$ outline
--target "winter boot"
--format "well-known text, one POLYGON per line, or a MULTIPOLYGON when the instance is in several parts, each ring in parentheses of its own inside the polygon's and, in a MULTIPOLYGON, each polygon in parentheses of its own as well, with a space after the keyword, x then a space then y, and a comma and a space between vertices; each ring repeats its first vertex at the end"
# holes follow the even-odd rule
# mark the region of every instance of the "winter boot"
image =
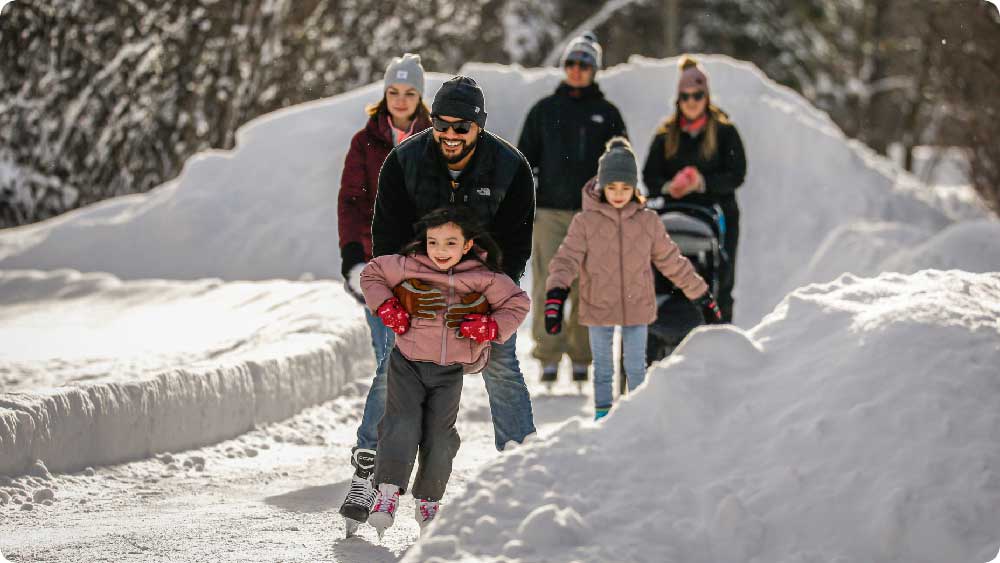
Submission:
POLYGON ((557 380, 558 372, 558 363, 551 364, 543 364, 542 367, 541 382, 545 387, 547 392, 551 393, 557 380))
POLYGON ((374 476, 375 459, 376 451, 358 448, 353 448, 351 461, 355 469, 347 496, 339 511, 345 519, 347 537, 353 536, 359 525, 367 520, 369 512, 375 497, 375 492, 372 481, 374 476))
POLYGON ((577 385, 578 391, 581 395, 584 391, 584 385, 588 380, 589 364, 574 363, 572 371, 572 380, 577 385))
POLYGON ((392 526, 394 520, 394 516, 398 505, 400 492, 398 486, 385 483, 379 485, 378 495, 372 508, 368 519, 368 523, 375 527, 380 539, 381 539, 386 529, 392 526))
POLYGON ((415 517, 420 527, 421 533, 422 533, 425 527, 431 523, 440 509, 440 503, 437 501, 432 501, 424 499, 417 499, 415 509, 415 517))
POLYGON ((608 415, 609 411, 611 410, 611 406, 606 406, 602 407, 595 407, 595 422, 603 418, 608 415))

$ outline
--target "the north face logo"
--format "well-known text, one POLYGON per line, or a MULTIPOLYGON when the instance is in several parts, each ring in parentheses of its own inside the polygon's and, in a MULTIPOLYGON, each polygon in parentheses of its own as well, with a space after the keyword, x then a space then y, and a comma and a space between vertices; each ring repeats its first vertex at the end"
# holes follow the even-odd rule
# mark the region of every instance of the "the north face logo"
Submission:
POLYGON ((491 189, 488 187, 482 187, 478 188, 476 193, 481 196, 487 197, 491 195, 491 189))
POLYGON ((599 124, 604 123, 605 119, 604 119, 603 115, 597 114, 593 114, 591 120, 599 124))
POLYGON ((408 76, 408 71, 404 70, 398 70, 396 73, 396 78, 399 79, 406 79, 408 76))
POLYGON ((480 113, 480 109, 477 105, 475 108, 475 112, 476 114, 480 113))

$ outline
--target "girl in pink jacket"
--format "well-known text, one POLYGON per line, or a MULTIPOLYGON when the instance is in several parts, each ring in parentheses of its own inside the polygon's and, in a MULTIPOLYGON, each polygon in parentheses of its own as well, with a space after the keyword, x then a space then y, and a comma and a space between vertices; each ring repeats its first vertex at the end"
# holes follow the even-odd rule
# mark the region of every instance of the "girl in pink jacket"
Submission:
POLYGON ((678 287, 700 308, 707 322, 720 321, 719 310, 704 281, 670 238, 656 212, 646 209, 636 187, 638 176, 635 156, 628 141, 620 136, 610 140, 599 162, 598 175, 583 188, 583 210, 572 219, 567 235, 549 265, 545 311, 547 331, 556 335, 561 329, 563 307, 573 280, 580 274, 580 323, 589 327, 594 369, 595 420, 608 414, 613 402, 612 382, 613 376, 612 339, 615 326, 622 326, 624 363, 629 389, 633 390, 644 381, 647 326, 656 319, 656 303, 651 263, 678 287))
POLYGON ((406 490, 418 452, 420 463, 412 491, 417 500, 416 517, 422 529, 436 515, 461 441, 455 427, 464 374, 480 371, 487 362, 491 341, 504 342, 512 336, 529 311, 530 301, 526 293, 499 269, 500 251, 490 237, 479 229, 470 211, 457 206, 435 210, 421 219, 417 226, 417 239, 400 254, 375 257, 361 273, 361 285, 366 303, 397 336, 388 360, 386 408, 379 426, 374 481, 379 491, 368 520, 381 535, 393 522, 399 495, 406 490), (434 313, 412 318, 392 290, 403 284, 437 288, 445 297, 434 313), (465 311, 480 304, 480 312, 456 317, 445 312, 454 306, 465 311))

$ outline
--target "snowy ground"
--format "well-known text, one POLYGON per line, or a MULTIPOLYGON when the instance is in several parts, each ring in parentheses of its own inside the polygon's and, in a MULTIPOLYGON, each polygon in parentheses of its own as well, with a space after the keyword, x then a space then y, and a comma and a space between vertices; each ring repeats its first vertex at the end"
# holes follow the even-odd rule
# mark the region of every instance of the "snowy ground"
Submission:
MULTIPOLYGON (((0 479, 0 551, 12 561, 160 561, 183 562, 224 561, 324 561, 349 562, 397 561, 418 537, 411 497, 403 498, 397 523, 380 542, 371 527, 362 526, 358 537, 345 541, 342 521, 336 512, 346 492, 351 470, 347 461, 368 386, 363 380, 348 386, 340 398, 307 410, 288 421, 264 426, 231 440, 206 448, 159 456, 153 459, 66 475, 0 479)), ((459 426, 462 445, 445 501, 446 508, 462 497, 482 466, 501 456, 495 451, 486 393, 479 376, 466 377, 459 426)), ((566 383, 550 396, 533 387, 535 416, 540 433, 547 435, 574 416, 591 417, 591 400, 566 383)), ((524 363, 529 380, 538 378, 533 363, 524 363)), ((362 361, 358 369, 371 369, 370 361, 362 361)))
MULTIPOLYGON (((500 456, 494 451, 485 395, 479 379, 468 377, 461 421, 463 445, 443 516, 431 535, 404 556, 409 560, 605 561, 797 563, 988 561, 1000 542, 1000 323, 1000 278, 1000 259, 1000 226, 967 187, 925 186, 842 135, 825 115, 743 62, 707 57, 717 100, 740 127, 751 165, 740 195, 743 213, 736 316, 740 327, 699 331, 604 423, 592 425, 589 397, 534 395, 541 442, 500 456)), ((261 118, 240 130, 235 151, 211 151, 191 159, 180 177, 151 192, 107 201, 37 224, 0 233, 0 473, 34 475, 0 480, 0 551, 14 561, 362 561, 399 559, 417 536, 406 500, 399 525, 377 546, 370 529, 345 542, 336 511, 350 472, 347 459, 371 367, 367 333, 358 308, 343 292, 337 279, 335 188, 350 135, 362 125, 362 107, 377 96, 377 85, 261 118), (50 475, 30 462, 37 457, 72 474, 50 475), (111 467, 99 466, 167 451, 172 455, 111 467)), ((676 83, 674 61, 636 60, 601 74, 601 86, 622 109, 640 157, 667 106, 662 85, 676 83)), ((492 130, 515 139, 527 106, 553 88, 559 71, 469 64, 464 70, 485 85, 492 130)), ((538 378, 534 362, 524 362, 529 382, 538 378)), ((445 77, 430 74, 429 97, 445 77)), ((519 354, 527 359, 528 339, 523 332, 519 354)))

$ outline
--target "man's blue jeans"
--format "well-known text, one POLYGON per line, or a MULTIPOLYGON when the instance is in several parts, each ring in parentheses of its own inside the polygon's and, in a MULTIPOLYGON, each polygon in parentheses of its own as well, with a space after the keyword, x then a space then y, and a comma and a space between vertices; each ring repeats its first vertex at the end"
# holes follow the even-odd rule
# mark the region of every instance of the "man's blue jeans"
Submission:
POLYGON ((357 432, 357 448, 375 450, 377 445, 377 429, 384 412, 387 385, 386 380, 386 373, 388 362, 388 357, 395 343, 394 333, 382 323, 380 318, 365 307, 365 313, 371 336, 373 349, 376 361, 376 368, 375 375, 367 396, 362 422, 357 432))
MULTIPOLYGON (((501 450, 508 441, 521 443, 526 436, 535 432, 530 396, 516 354, 516 333, 504 344, 491 344, 490 360, 482 374, 488 395, 494 427, 496 449, 501 450)), ((359 448, 377 450, 377 429, 385 408, 386 384, 386 371, 389 353, 394 345, 394 334, 384 326, 378 317, 366 309, 366 315, 372 335, 373 346, 377 362, 376 373, 367 397, 361 425, 357 432, 359 448)))
MULTIPOLYGON (((593 376, 595 399, 595 407, 601 408, 613 406, 613 377, 614 373, 613 344, 614 326, 590 326, 589 331, 590 342, 594 368, 593 376)), ((622 326, 622 336, 624 359, 624 369, 627 376, 628 389, 633 392, 645 379, 645 355, 647 339, 647 325, 622 326)))

